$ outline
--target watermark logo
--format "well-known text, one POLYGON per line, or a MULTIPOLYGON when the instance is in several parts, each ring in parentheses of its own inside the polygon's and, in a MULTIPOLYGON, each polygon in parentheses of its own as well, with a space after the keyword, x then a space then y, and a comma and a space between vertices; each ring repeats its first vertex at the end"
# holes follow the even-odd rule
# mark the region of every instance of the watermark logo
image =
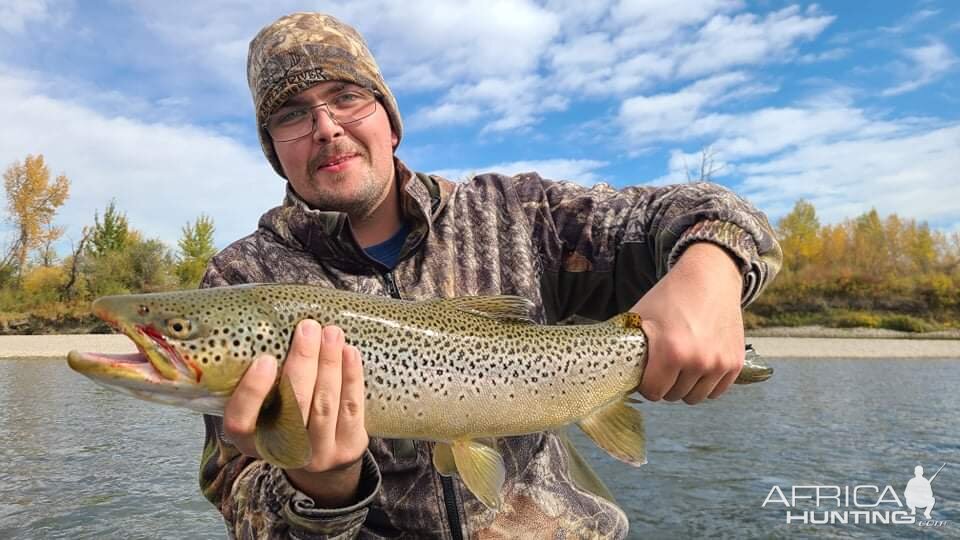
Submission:
POLYGON ((771 487, 761 507, 784 507, 786 523, 811 525, 832 524, 873 524, 914 525, 924 527, 943 527, 946 521, 934 519, 933 510, 937 502, 931 485, 946 465, 945 463, 929 478, 924 477, 924 468, 918 464, 914 469, 914 477, 907 482, 902 499, 892 485, 881 486, 869 484, 852 486, 828 485, 796 485, 784 488, 776 485, 771 487), (917 519, 917 509, 922 510, 922 519, 917 519))

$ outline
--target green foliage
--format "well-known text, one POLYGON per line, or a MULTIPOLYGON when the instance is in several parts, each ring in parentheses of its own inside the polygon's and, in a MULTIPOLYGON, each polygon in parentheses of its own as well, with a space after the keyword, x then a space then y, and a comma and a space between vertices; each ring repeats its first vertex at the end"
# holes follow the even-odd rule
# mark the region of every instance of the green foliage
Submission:
POLYGON ((126 216, 117 210, 115 200, 111 200, 104 212, 102 223, 99 216, 95 211, 95 223, 86 252, 94 257, 103 257, 113 252, 122 252, 127 245, 130 233, 126 216))
POLYGON ((830 326, 842 328, 852 328, 856 327, 877 328, 881 326, 881 317, 875 314, 865 312, 853 311, 841 311, 834 314, 830 319, 830 326))
POLYGON ((121 294, 137 292, 154 292, 174 289, 176 286, 174 258, 169 249, 159 240, 142 240, 139 234, 135 232, 126 235, 125 249, 108 251, 100 256, 90 256, 85 258, 82 265, 82 271, 86 281, 86 289, 95 297, 112 294, 121 294))
POLYGON ((187 223, 182 229, 182 236, 178 242, 180 250, 176 271, 178 276, 180 285, 189 288, 194 288, 198 286, 209 261, 217 251, 212 240, 215 229, 212 219, 205 215, 200 215, 193 224, 187 223))
POLYGON ((928 332, 936 329, 933 325, 919 318, 903 314, 892 314, 881 317, 879 327, 906 332, 928 332))

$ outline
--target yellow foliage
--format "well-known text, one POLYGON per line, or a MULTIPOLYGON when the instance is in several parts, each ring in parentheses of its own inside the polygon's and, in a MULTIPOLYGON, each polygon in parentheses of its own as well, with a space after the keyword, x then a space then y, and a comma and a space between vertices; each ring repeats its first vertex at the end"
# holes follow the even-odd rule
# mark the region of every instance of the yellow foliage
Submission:
POLYGON ((41 303, 53 301, 59 297, 60 289, 66 284, 67 277, 63 267, 37 267, 28 271, 24 276, 22 282, 22 289, 26 303, 34 305, 41 303))
POLYGON ((66 200, 69 192, 69 179, 62 174, 51 184, 50 173, 42 155, 28 155, 22 163, 18 161, 9 166, 4 173, 4 183, 9 214, 6 221, 12 225, 16 235, 10 253, 4 261, 15 261, 18 274, 22 276, 29 252, 42 249, 63 235, 63 229, 52 225, 54 214, 66 200))

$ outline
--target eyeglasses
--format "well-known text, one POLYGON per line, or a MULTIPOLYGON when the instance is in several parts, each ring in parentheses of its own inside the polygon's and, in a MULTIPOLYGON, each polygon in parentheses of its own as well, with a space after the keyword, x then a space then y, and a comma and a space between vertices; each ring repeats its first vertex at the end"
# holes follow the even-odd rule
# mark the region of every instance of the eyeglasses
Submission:
POLYGON ((364 89, 350 88, 339 92, 326 102, 311 106, 282 108, 267 119, 263 126, 269 133, 274 142, 286 142, 301 138, 313 133, 316 128, 317 120, 317 110, 322 107, 327 108, 327 113, 332 120, 341 126, 355 123, 372 115, 376 110, 376 96, 371 92, 364 89))

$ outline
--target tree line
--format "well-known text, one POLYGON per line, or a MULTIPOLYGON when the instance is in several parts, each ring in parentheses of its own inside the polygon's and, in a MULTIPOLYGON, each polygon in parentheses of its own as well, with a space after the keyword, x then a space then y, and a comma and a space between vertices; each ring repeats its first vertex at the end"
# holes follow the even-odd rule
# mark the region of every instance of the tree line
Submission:
POLYGON ((931 229, 926 223, 892 214, 882 218, 875 209, 837 224, 821 225, 813 203, 800 199, 789 213, 778 221, 776 229, 784 254, 784 264, 779 276, 748 311, 745 319, 751 326, 817 324, 838 327, 883 327, 897 330, 922 331, 960 327, 960 233, 949 234, 931 229))
POLYGON ((95 210, 92 224, 83 227, 80 237, 66 256, 59 257, 53 246, 64 234, 64 229, 54 225, 54 217, 69 196, 70 180, 62 174, 53 179, 42 155, 28 155, 24 160, 13 163, 4 171, 4 187, 6 192, 8 213, 5 220, 12 230, 0 262, 0 329, 8 332, 52 330, 59 326, 77 326, 78 331, 90 323, 89 302, 99 296, 139 292, 151 292, 197 287, 209 260, 216 252, 213 238, 215 227, 212 218, 203 215, 184 225, 175 251, 159 240, 146 237, 132 226, 113 200, 109 201, 103 211, 95 210))

